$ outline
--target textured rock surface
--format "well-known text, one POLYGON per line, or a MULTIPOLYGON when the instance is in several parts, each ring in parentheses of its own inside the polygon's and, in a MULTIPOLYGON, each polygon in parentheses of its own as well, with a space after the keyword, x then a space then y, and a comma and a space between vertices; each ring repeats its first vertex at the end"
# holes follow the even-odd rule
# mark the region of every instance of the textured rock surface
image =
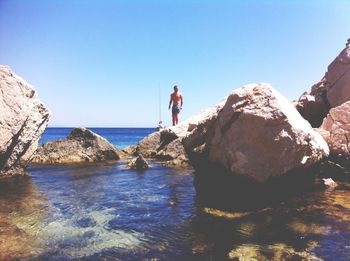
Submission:
POLYGON ((36 141, 32 143, 24 155, 22 156, 20 161, 22 165, 25 165, 30 162, 31 159, 35 153, 39 146, 39 140, 36 140, 36 141))
POLYGON ((156 132, 149 135, 139 142, 135 148, 135 154, 139 154, 145 156, 143 157, 150 158, 155 157, 157 150, 160 145, 160 132, 156 132))
POLYGON ((113 160, 119 160, 118 150, 104 138, 89 130, 84 128, 75 128, 66 139, 49 142, 38 148, 32 160, 34 163, 54 164, 59 163, 72 163, 95 162, 113 160))
POLYGON ((327 83, 327 97, 331 107, 335 107, 340 105, 345 102, 350 100, 350 46, 349 41, 346 46, 336 58, 328 67, 328 71, 327 71, 325 76, 327 83))
MULTIPOLYGON (((29 149, 35 147, 35 143, 40 139, 41 135, 47 126, 50 114, 48 110, 37 97, 36 93, 32 86, 16 75, 6 66, 0 66, 0 176, 9 176, 18 173, 23 174, 18 164, 29 149)), ((24 159, 27 160, 31 157, 27 155, 24 159)))
POLYGON ((346 156, 350 156, 350 101, 349 101, 337 107, 332 108, 319 129, 320 134, 324 137, 329 146, 331 154, 336 155, 346 156))
POLYGON ((229 96, 224 107, 217 116, 201 124, 186 140, 184 144, 190 155, 202 154, 207 155, 210 162, 232 172, 247 176, 257 181, 264 181, 271 177, 282 175, 291 170, 301 168, 305 168, 317 162, 329 153, 328 146, 321 136, 311 128, 310 124, 302 118, 292 104, 267 84, 250 84, 232 92, 229 96))
POLYGON ((187 166, 189 163, 188 157, 181 142, 181 138, 177 138, 159 150, 156 155, 156 158, 160 160, 165 161, 168 166, 187 166))

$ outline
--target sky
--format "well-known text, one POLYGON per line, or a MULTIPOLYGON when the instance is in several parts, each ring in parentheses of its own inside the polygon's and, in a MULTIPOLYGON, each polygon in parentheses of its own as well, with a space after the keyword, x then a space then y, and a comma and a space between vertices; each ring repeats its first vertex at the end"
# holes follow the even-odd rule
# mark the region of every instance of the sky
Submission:
POLYGON ((350 0, 232 0, 228 1, 190 0, 179 1, 173 0, 113 0, 85 1, 71 0, 0 0, 0 64, 8 65, 13 71, 35 87, 39 97, 52 113, 49 127, 157 127, 160 116, 166 125, 170 125, 171 115, 168 106, 170 94, 174 85, 178 85, 184 97, 184 105, 179 117, 181 121, 220 101, 233 90, 248 83, 267 82, 290 100, 296 99, 322 78, 329 64, 345 46, 347 40, 350 36, 350 0))

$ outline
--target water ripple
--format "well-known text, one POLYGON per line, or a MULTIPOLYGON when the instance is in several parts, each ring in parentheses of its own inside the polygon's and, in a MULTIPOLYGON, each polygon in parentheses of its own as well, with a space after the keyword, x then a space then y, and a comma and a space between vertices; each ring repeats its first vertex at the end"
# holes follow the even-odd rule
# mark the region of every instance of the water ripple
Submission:
POLYGON ((0 182, 0 260, 151 260, 281 260, 345 260, 350 254, 350 203, 350 188, 341 185, 333 191, 322 191, 290 199, 268 208, 253 210, 249 212, 228 212, 196 204, 192 171, 185 169, 169 169, 153 162, 153 168, 142 173, 124 168, 125 161, 112 164, 94 164, 67 166, 32 166, 30 170, 32 178, 0 182))

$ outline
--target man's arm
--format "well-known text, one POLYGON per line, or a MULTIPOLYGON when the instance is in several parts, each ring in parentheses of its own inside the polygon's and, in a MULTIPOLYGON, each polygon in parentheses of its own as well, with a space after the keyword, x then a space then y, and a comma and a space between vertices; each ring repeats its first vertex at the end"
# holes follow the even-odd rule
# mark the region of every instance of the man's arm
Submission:
POLYGON ((169 108, 170 109, 172 102, 172 95, 170 95, 169 108))
POLYGON ((181 108, 183 105, 183 96, 181 94, 181 108))

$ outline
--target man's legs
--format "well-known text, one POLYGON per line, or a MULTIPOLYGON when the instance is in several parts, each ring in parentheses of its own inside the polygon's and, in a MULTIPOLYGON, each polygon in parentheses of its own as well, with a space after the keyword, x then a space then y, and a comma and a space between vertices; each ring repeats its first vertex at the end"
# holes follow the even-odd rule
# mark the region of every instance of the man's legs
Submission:
POLYGON ((172 113, 172 123, 174 127, 175 125, 175 113, 172 113))
POLYGON ((176 114, 175 117, 175 125, 179 124, 178 123, 178 114, 176 114))
POLYGON ((178 123, 178 114, 176 113, 172 113, 172 120, 173 126, 177 125, 178 123))

